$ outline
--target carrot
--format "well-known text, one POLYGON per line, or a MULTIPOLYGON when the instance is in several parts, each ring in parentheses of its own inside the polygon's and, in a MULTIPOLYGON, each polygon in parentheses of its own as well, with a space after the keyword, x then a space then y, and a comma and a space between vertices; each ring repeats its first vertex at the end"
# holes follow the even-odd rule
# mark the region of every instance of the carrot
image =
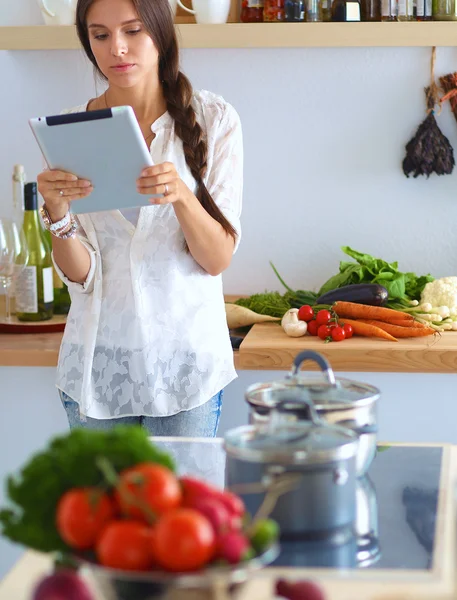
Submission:
POLYGON ((413 326, 411 327, 399 326, 397 325, 374 320, 365 320, 363 319, 360 321, 366 324, 375 326, 398 338, 417 337, 421 337, 434 334, 435 330, 429 327, 419 328, 413 326))
POLYGON ((404 312, 377 306, 372 306, 349 302, 338 301, 332 306, 332 310, 340 317, 347 318, 356 318, 382 321, 385 322, 389 322, 401 320, 410 321, 414 320, 413 316, 404 312))
POLYGON ((355 334, 368 337, 378 337, 386 340, 393 341, 398 341, 397 339, 382 329, 380 327, 365 323, 359 320, 346 319, 341 319, 341 323, 345 324, 346 323, 351 325, 355 334))
POLYGON ((401 319, 403 320, 392 320, 390 324, 399 326, 408 327, 412 327, 422 329, 426 329, 430 328, 426 325, 415 320, 411 321, 401 319))

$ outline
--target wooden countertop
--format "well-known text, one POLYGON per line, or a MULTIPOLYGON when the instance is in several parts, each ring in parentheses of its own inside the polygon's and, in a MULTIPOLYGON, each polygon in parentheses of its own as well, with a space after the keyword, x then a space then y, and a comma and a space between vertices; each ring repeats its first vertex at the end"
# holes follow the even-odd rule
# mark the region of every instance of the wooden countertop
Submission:
MULTIPOLYGON (((336 343, 326 343, 315 337, 306 336, 299 338, 288 337, 276 323, 254 325, 241 344, 239 351, 234 352, 236 368, 240 370, 289 370, 295 356, 304 349, 311 349, 319 352, 326 356, 335 371, 359 372, 450 373, 457 373, 457 332, 446 332, 432 337, 400 340, 396 343, 372 338, 355 337, 345 341, 336 343)), ((22 335, 0 334, 0 366, 29 366, 56 367, 62 333, 49 334, 28 334, 22 335)), ((312 362, 303 366, 308 369, 313 367, 312 362)))

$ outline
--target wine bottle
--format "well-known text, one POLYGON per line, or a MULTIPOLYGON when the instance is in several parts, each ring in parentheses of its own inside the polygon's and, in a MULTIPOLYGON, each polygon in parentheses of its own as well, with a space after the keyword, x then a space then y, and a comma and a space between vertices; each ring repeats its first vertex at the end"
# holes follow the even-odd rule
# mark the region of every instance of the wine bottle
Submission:
MULTIPOLYGON (((53 282, 54 304, 54 308, 53 313, 56 315, 65 315, 69 312, 71 301, 68 288, 60 278, 53 264, 53 282)), ((52 240, 50 231, 45 229, 43 223, 42 225, 45 237, 50 250, 52 253, 52 240)))
MULTIPOLYGON (((12 219, 15 223, 19 231, 22 230, 24 214, 24 189, 26 178, 25 170, 23 165, 17 164, 13 167, 12 182, 12 219)), ((10 309, 11 315, 16 315, 15 288, 15 280, 13 277, 9 289, 10 309)))
POLYGON ((29 260, 28 264, 18 277, 16 281, 16 310, 17 318, 21 321, 38 321, 49 320, 53 315, 53 285, 51 252, 43 231, 38 214, 37 184, 34 182, 25 184, 24 203, 24 218, 23 229, 29 251, 29 260))
POLYGON ((22 229, 24 214, 24 189, 26 177, 24 166, 18 164, 14 166, 12 179, 13 189, 13 219, 18 228, 22 229))

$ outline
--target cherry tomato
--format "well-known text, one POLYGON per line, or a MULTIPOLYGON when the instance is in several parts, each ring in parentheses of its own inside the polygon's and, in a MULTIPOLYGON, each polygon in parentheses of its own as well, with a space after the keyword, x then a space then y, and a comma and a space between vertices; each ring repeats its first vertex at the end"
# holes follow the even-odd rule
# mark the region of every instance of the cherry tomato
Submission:
POLYGON ((115 496, 122 513, 132 518, 137 518, 151 522, 156 515, 160 515, 179 506, 182 501, 182 491, 178 479, 172 471, 161 465, 153 463, 143 463, 126 470, 121 473, 115 496))
POLYGON ((311 306, 309 305, 304 305, 299 308, 298 315, 298 319, 301 320, 308 322, 312 320, 314 317, 314 312, 311 306))
POLYGON ((318 325, 324 325, 328 324, 328 323, 332 317, 331 313, 327 310, 324 309, 317 312, 316 319, 318 325))
POLYGON ((317 336, 317 332, 319 327, 316 320, 314 319, 310 321, 309 320, 307 330, 309 334, 313 336, 317 336))
POLYGON ((339 326, 335 326, 331 331, 331 336, 333 341, 341 341, 345 339, 345 332, 343 327, 339 326))
POLYGON ((142 571, 147 570, 152 567, 154 561, 151 548, 152 529, 140 521, 119 520, 109 523, 100 537, 96 547, 96 553, 98 561, 104 566, 112 568, 133 571, 142 571))
POLYGON ((74 488, 66 492, 59 501, 56 513, 56 522, 59 533, 65 543, 74 549, 84 550, 93 548, 99 536, 107 523, 115 518, 115 505, 107 494, 95 488, 74 488))
POLYGON ((203 567, 214 557, 216 549, 216 536, 213 528, 208 519, 195 510, 186 508, 181 508, 168 512, 161 517, 154 529, 153 546, 154 557, 160 565, 166 569, 177 572, 198 570, 203 567))
POLYGON ((344 324, 343 327, 345 334, 346 339, 348 339, 352 337, 353 335, 353 327, 349 324, 344 324))
POLYGON ((326 325, 320 325, 318 328, 317 334, 320 339, 325 340, 331 335, 331 328, 326 325))

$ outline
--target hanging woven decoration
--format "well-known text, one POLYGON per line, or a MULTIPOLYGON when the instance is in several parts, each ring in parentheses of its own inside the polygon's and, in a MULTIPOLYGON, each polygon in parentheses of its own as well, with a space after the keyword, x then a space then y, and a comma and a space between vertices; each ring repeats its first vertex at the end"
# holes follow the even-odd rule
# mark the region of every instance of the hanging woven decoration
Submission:
POLYGON ((431 62, 431 85, 425 89, 427 111, 428 115, 418 128, 415 135, 406 146, 406 155, 403 161, 403 171, 407 178, 411 175, 415 178, 422 174, 428 178, 433 172, 439 175, 452 173, 455 163, 453 148, 448 139, 441 131, 436 121, 435 114, 435 106, 440 106, 440 100, 439 89, 435 80, 436 47, 433 47, 431 62))
POLYGON ((457 74, 455 71, 454 73, 443 76, 439 79, 442 88, 444 92, 444 95, 441 99, 441 104, 448 100, 449 100, 451 109, 457 121, 457 74))

